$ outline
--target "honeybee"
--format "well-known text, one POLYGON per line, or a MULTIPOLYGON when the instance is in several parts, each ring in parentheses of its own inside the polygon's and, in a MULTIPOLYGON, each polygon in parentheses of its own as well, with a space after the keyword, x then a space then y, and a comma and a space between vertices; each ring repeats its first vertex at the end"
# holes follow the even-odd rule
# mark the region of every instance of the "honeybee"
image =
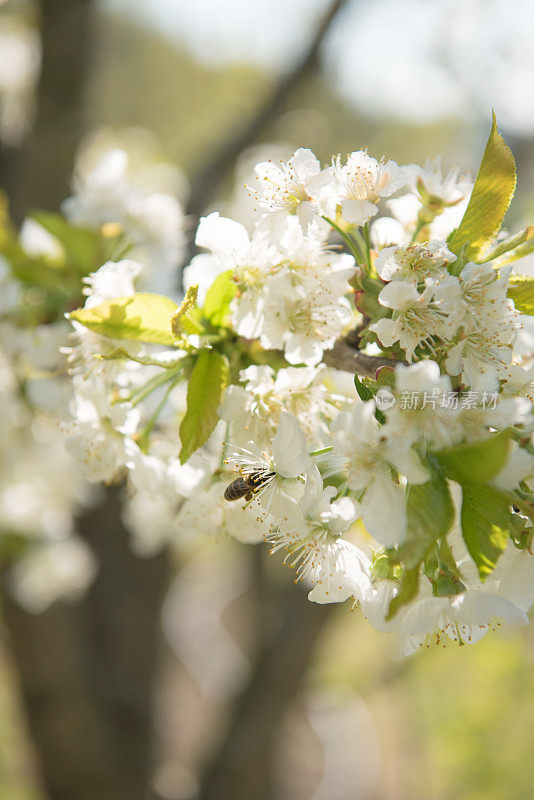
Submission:
POLYGON ((225 499, 232 502, 240 499, 244 497, 247 502, 251 500, 256 492, 260 489, 261 486, 275 475, 274 471, 269 473, 262 472, 254 472, 247 475, 241 476, 230 483, 227 487, 224 494, 225 499))

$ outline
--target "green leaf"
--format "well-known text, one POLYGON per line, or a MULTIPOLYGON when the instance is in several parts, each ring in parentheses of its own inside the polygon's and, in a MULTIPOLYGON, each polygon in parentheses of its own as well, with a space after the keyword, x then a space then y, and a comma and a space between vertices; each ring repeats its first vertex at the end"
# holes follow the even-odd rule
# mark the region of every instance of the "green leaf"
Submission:
POLYGON ((487 251, 481 263, 492 261, 497 262, 491 266, 500 267, 511 262, 516 260, 531 251, 534 247, 534 226, 529 226, 523 228, 517 233, 507 237, 498 242, 494 247, 487 251), (527 251, 523 252, 524 245, 527 245, 527 251))
POLYGON ((214 350, 202 350, 197 359, 188 383, 186 413, 181 423, 179 433, 181 442, 180 463, 185 463, 191 455, 195 451, 205 443, 213 431, 218 420, 217 410, 224 390, 228 384, 229 378, 229 366, 226 357, 214 350))
POLYGON ((63 216, 57 213, 33 210, 30 215, 38 224, 59 241, 63 247, 68 259, 80 274, 88 274, 98 267, 97 259, 99 244, 99 236, 97 231, 73 226, 65 220, 63 216))
POLYGON ((484 440, 473 443, 458 445, 441 451, 436 454, 437 459, 447 477, 460 483, 473 483, 484 484, 489 482, 500 472, 507 458, 510 447, 510 440, 505 431, 494 435, 484 440))
POLYGON ((177 308, 176 303, 161 294, 138 293, 131 296, 107 301, 95 307, 79 309, 69 314, 69 318, 102 335, 115 339, 125 339, 167 345, 173 345, 176 339, 171 330, 171 318, 177 308))
POLYGON ((472 194, 463 218, 457 230, 453 233, 448 242, 449 248, 453 253, 459 253, 464 244, 468 245, 467 254, 470 260, 479 259, 500 228, 504 216, 509 206, 515 190, 516 182, 515 162, 512 153, 497 129, 495 114, 493 114, 492 127, 475 182, 472 194))
POLYGON ((384 287, 384 282, 378 277, 375 278, 362 271, 358 279, 362 290, 356 292, 355 303, 357 310, 374 322, 383 317, 391 316, 391 311, 378 301, 378 296, 384 287))
POLYGON ((235 296, 237 291, 237 284, 232 280, 233 270, 228 270, 217 277, 207 293, 204 305, 203 313, 213 326, 222 326, 226 323, 231 302, 235 296))
POLYGON ((464 244, 458 253, 455 261, 450 263, 448 268, 451 275, 458 277, 469 260, 467 252, 468 248, 468 244, 464 244))
POLYGON ((499 269, 511 263, 521 259, 531 254, 534 250, 534 238, 530 238, 514 249, 492 261, 491 266, 496 269, 499 269))
POLYGON ((389 607, 386 617, 386 621, 391 620, 398 612, 402 607, 406 605, 417 596, 419 584, 419 568, 405 570, 403 576, 399 592, 391 601, 389 607))
POLYGON ((355 387, 360 398, 364 402, 373 399, 375 393, 364 383, 360 379, 356 374, 354 378, 355 387))
POLYGON ((530 315, 534 315, 534 278, 526 275, 515 275, 511 278, 507 296, 513 300, 517 310, 524 314, 530 315))
POLYGON ((379 387, 385 387, 393 389, 395 388, 396 379, 395 378, 395 371, 392 367, 388 366, 383 366, 378 368, 376 372, 376 381, 379 387))
POLYGON ((463 487, 463 497, 461 515, 461 522, 463 538, 470 554, 477 566, 482 581, 494 570, 498 559, 506 548, 513 522, 508 500, 497 491, 490 487, 467 482, 463 487))
POLYGON ((448 533, 454 521, 454 508, 446 479, 435 472, 429 481, 423 484, 409 485, 407 491, 407 529, 406 540, 398 549, 398 557, 408 568, 412 568, 421 562, 431 544, 448 533))
POLYGON ((189 287, 180 305, 171 318, 171 328, 173 333, 177 338, 185 334, 195 334, 199 335, 206 332, 202 324, 200 311, 196 305, 198 290, 198 285, 189 287))

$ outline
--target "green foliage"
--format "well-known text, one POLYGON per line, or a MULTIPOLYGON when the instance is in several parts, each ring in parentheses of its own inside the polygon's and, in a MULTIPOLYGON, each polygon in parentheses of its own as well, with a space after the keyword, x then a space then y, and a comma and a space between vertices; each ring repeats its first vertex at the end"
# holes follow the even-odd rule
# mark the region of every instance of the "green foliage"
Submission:
POLYGON ((233 270, 228 270, 217 277, 207 293, 203 309, 203 316, 214 326, 224 326, 227 322, 231 302, 236 295, 237 287, 236 283, 232 279, 233 270))
MULTIPOLYGON (((9 218, 7 204, 0 195, 0 253, 8 263, 14 278, 20 282, 22 291, 17 308, 12 314, 23 324, 36 324, 50 322, 62 317, 65 311, 79 304, 82 297, 82 277, 96 270, 107 260, 116 254, 117 238, 104 235, 101 231, 76 227, 67 222, 60 214, 41 211, 32 211, 31 218, 52 236, 57 244, 57 252, 31 256, 22 246, 17 232, 9 218)), ((122 233, 120 238, 124 244, 122 233)))
POLYGON ((42 256, 31 256, 26 253, 19 241, 17 233, 10 220, 5 199, 0 194, 0 255, 5 258, 13 275, 22 285, 22 296, 16 313, 21 322, 32 324, 54 320, 67 308, 72 298, 76 303, 81 295, 80 274, 72 275, 66 270, 63 257, 55 259, 42 256), (27 301, 25 289, 31 290, 31 300, 27 301))
POLYGON ((468 254, 468 244, 463 244, 458 253, 455 261, 450 263, 448 268, 451 275, 458 277, 461 273, 463 269, 469 261, 468 254))
POLYGON ((466 483, 462 485, 463 495, 461 521, 463 538, 470 554, 477 566, 480 577, 483 581, 494 570, 498 559, 505 550, 513 523, 513 519, 509 506, 509 501, 493 488, 473 483, 466 483))
POLYGON ((196 303, 198 292, 198 286, 194 285, 188 289, 179 307, 173 315, 171 319, 171 329, 174 335, 178 337, 184 334, 188 335, 201 334, 205 331, 201 321, 201 315, 196 303))
POLYGON ((361 270, 357 274, 359 286, 359 290, 356 295, 355 304, 357 308, 364 316, 369 318, 372 322, 376 322, 380 318, 391 316, 391 310, 380 304, 378 300, 378 296, 384 287, 384 283, 380 278, 372 276, 361 270))
POLYGON ((398 548, 397 556, 409 569, 421 563, 429 547, 436 541, 447 534, 454 521, 454 508, 446 479, 438 473, 434 473, 429 481, 423 484, 409 485, 407 489, 407 532, 405 542, 398 548))
POLYGON ((521 258, 534 250, 534 226, 529 226, 522 229, 517 233, 502 240, 496 245, 485 253, 482 263, 493 261, 492 265, 499 268, 520 258, 521 258))
POLYGON ((181 423, 179 432, 181 443, 180 460, 183 465, 193 452, 206 443, 218 420, 217 410, 221 400, 223 392, 229 382, 229 367, 227 358, 215 350, 205 350, 200 351, 190 378, 187 391, 187 407, 185 415, 181 423))
POLYGON ((391 620, 398 612, 402 607, 406 605, 417 596, 419 585, 419 567, 411 569, 405 569, 403 575, 399 591, 397 595, 391 600, 386 618, 386 621, 391 620))
POLYGON ((468 206, 459 227, 450 237, 448 244, 452 252, 459 253, 463 245, 467 244, 467 255, 470 260, 477 260, 482 257, 489 243, 493 240, 501 225, 514 193, 516 184, 515 162, 512 153, 497 129, 495 114, 493 114, 492 127, 468 206))
POLYGON ((65 255, 65 265, 70 264, 79 275, 86 275, 95 269, 101 254, 101 246, 99 233, 95 230, 76 227, 67 222, 63 216, 57 213, 42 211, 33 211, 30 216, 43 228, 59 241, 65 255))
POLYGON ((175 337, 171 330, 171 319, 177 308, 176 304, 166 296, 146 293, 138 293, 131 296, 107 301, 95 307, 80 309, 70 313, 69 318, 102 335, 115 339, 125 339, 165 345, 175 345, 175 337))
POLYGON ((378 369, 376 373, 376 381, 379 387, 385 387, 389 388, 393 390, 395 386, 395 371, 392 367, 388 366, 383 366, 378 369))
POLYGON ((524 314, 530 315, 534 315, 534 278, 524 275, 515 275, 511 278, 508 292, 508 296, 513 300, 517 310, 524 314))
POLYGON ((375 392, 365 383, 360 379, 358 375, 355 375, 354 378, 355 387, 360 398, 364 402, 373 399, 375 392))
POLYGON ((510 440, 505 431, 494 435, 484 440, 473 443, 459 445, 443 450, 436 454, 437 459, 447 477, 460 483, 471 483, 484 484, 489 482, 497 475, 504 465, 510 449, 510 440))

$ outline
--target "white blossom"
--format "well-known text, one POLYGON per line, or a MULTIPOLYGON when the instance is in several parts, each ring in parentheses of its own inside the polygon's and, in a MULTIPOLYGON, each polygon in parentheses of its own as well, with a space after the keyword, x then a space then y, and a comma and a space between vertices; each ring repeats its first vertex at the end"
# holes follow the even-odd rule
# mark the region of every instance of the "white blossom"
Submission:
POLYGON ((333 455, 330 460, 332 472, 342 470, 346 473, 348 486, 354 491, 361 494, 360 503, 360 515, 367 530, 376 540, 387 546, 401 543, 405 539, 406 525, 405 494, 395 475, 395 470, 406 476, 411 483, 421 483, 428 480, 428 473, 414 450, 402 438, 388 435, 379 425, 374 415, 375 408, 373 400, 363 404, 355 404, 353 411, 339 414, 332 427, 333 455))
POLYGON ((438 363, 430 360, 424 360, 409 366, 399 365, 395 370, 395 393, 396 401, 387 413, 387 428, 389 436, 402 438, 406 445, 417 443, 422 451, 445 448, 454 444, 457 438, 457 421, 461 410, 458 403, 450 403, 450 398, 454 397, 449 376, 441 375, 438 363))
POLYGON ((501 278, 489 264, 467 264, 460 275, 459 282, 462 295, 463 313, 460 322, 462 331, 458 342, 450 348, 445 365, 449 374, 454 375, 462 374, 464 382, 470 386, 478 382, 483 378, 487 381, 497 377, 504 378, 506 374, 506 367, 512 362, 513 348, 519 325, 511 302, 506 299, 509 276, 508 270, 501 278))
POLYGON ((83 467, 88 480, 109 482, 115 479, 127 462, 126 442, 136 430, 140 420, 140 410, 127 403, 109 404, 97 387, 85 384, 80 392, 76 392, 76 385, 80 384, 79 377, 75 381, 75 393, 73 403, 73 420, 65 426, 67 434, 66 443, 67 450, 83 467))
POLYGON ((285 561, 297 570, 298 578, 314 584, 308 599, 320 603, 343 602, 350 597, 361 601, 370 587, 370 562, 366 554, 353 544, 342 537, 359 515, 357 504, 347 496, 333 501, 336 491, 333 487, 327 487, 306 507, 296 504, 287 507, 285 515, 279 523, 272 527, 268 538, 272 554, 283 548, 288 551, 285 561))
POLYGON ((265 446, 275 433, 283 410, 288 411, 296 416, 310 443, 316 443, 327 438, 328 434, 327 420, 333 419, 345 398, 332 392, 326 384, 328 370, 324 365, 309 367, 291 367, 274 371, 271 367, 253 365, 240 372, 240 385, 232 384, 226 389, 219 412, 220 417, 230 423, 231 437, 234 442, 244 444, 250 440, 261 446, 265 446))
POLYGON ((340 206, 343 219, 357 225, 363 225, 376 215, 378 209, 376 205, 380 198, 390 196, 404 185, 405 181, 402 170, 393 160, 379 161, 369 156, 365 150, 353 152, 347 156, 346 162, 343 166, 340 155, 334 159, 332 167, 325 171, 325 194, 332 197, 336 204, 340 206))
POLYGON ((415 164, 402 167, 407 185, 411 192, 386 202, 395 219, 402 223, 407 233, 411 236, 422 226, 428 239, 446 240, 450 233, 459 226, 468 204, 473 184, 472 179, 460 176, 458 169, 452 169, 444 175, 440 158, 426 164, 425 168, 415 164))
MULTIPOLYGON (((347 270, 341 270, 327 274, 320 278, 312 275, 299 275, 286 268, 270 280, 264 289, 260 316, 257 322, 255 333, 265 349, 283 349, 286 359, 292 364, 316 365, 321 359, 324 351, 333 347, 336 339, 350 321, 352 314, 350 305, 344 294, 349 290, 347 270)), ((237 327, 238 333, 245 335, 252 333, 240 322, 237 327)))
POLYGON ((258 163, 255 168, 257 179, 256 195, 259 205, 264 209, 272 214, 276 214, 277 220, 283 221, 287 214, 296 215, 305 231, 316 220, 319 213, 326 210, 314 195, 314 181, 321 171, 320 163, 311 150, 299 148, 286 163, 275 164, 269 161, 258 163))
POLYGON ((446 280, 448 292, 456 290, 458 281, 450 275, 443 282, 435 284, 428 280, 423 291, 419 292, 413 282, 406 280, 391 281, 381 291, 378 298, 381 305, 392 310, 392 318, 382 318, 369 326, 385 347, 390 347, 397 342, 405 350, 407 361, 413 361, 416 348, 425 344, 429 349, 434 350, 433 340, 446 341, 453 335, 456 327, 453 313, 443 308, 442 301, 446 280))
POLYGON ((524 611, 509 600, 484 589, 475 588, 451 597, 424 597, 413 602, 404 611, 398 625, 398 632, 401 639, 401 650, 404 655, 410 655, 430 637, 435 637, 438 643, 446 636, 453 641, 462 644, 472 644, 478 641, 493 627, 505 622, 511 624, 528 624, 528 619, 524 611))
POLYGON ((145 289, 162 292, 175 293, 175 273, 183 256, 185 246, 183 209, 174 196, 145 188, 129 174, 129 156, 123 149, 112 149, 102 154, 92 172, 85 177, 76 176, 74 182, 74 194, 64 202, 62 208, 68 220, 75 225, 93 228, 115 224, 133 247, 129 253, 143 264, 141 282, 145 289))
POLYGON ((416 284, 423 282, 428 278, 437 280, 443 278, 447 275, 447 264, 455 260, 456 256, 449 251, 444 241, 431 241, 424 244, 413 244, 406 246, 393 246, 385 248, 380 252, 375 262, 376 268, 381 278, 386 281, 394 280, 401 280, 412 281, 416 284))
POLYGON ((255 544, 264 540, 267 535, 271 518, 269 514, 258 514, 258 507, 243 500, 230 503, 224 499, 225 485, 219 482, 215 482, 208 489, 196 494, 184 503, 176 519, 176 524, 181 531, 185 530, 190 537, 218 536, 234 539, 245 544, 255 544))
POLYGON ((271 513, 278 520, 282 517, 288 504, 296 501, 306 505, 318 494, 322 487, 322 481, 318 469, 310 457, 304 434, 294 416, 282 411, 277 431, 272 441, 271 452, 261 451, 254 442, 249 442, 246 448, 235 446, 228 447, 225 462, 244 477, 254 476, 257 487, 254 491, 255 499, 267 513, 271 513))

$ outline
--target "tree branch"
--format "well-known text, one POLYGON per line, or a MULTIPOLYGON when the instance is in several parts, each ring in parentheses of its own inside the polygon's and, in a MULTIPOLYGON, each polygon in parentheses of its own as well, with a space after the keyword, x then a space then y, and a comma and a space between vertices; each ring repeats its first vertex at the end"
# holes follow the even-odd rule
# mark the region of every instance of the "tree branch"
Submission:
POLYGON ((306 51, 291 69, 281 79, 272 93, 260 107, 253 118, 232 138, 224 144, 216 156, 192 181, 192 191, 187 208, 187 214, 197 218, 217 191, 222 181, 234 167, 238 157, 244 150, 255 142, 265 128, 279 113, 286 99, 293 89, 316 68, 320 48, 339 10, 346 4, 348 0, 333 0, 317 29, 306 51))
POLYGON ((404 361, 377 356, 371 356, 363 353, 355 349, 348 344, 346 339, 342 338, 337 341, 332 349, 324 352, 323 363, 330 367, 362 376, 374 379, 378 369, 385 366, 394 368, 400 364, 407 364, 404 361))

